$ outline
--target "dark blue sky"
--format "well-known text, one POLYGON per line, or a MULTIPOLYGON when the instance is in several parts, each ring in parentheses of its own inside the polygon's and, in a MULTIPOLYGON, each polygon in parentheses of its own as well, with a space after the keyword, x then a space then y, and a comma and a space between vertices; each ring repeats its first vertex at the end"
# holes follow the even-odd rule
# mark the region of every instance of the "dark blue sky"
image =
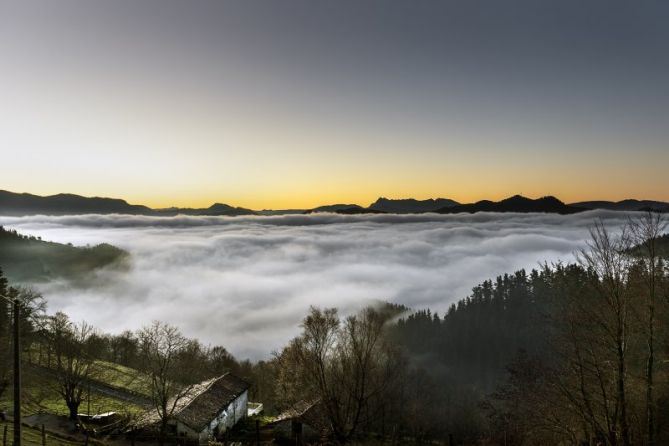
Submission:
POLYGON ((68 0, 20 1, 0 3, 0 148, 13 154, 18 169, 3 170, 4 188, 44 193, 63 191, 120 196, 153 204, 202 204, 216 199, 257 207, 317 204, 330 201, 369 201, 378 196, 446 196, 462 200, 499 197, 520 192, 530 195, 555 194, 566 199, 643 197, 669 200, 669 25, 669 2, 569 1, 266 1, 68 0))

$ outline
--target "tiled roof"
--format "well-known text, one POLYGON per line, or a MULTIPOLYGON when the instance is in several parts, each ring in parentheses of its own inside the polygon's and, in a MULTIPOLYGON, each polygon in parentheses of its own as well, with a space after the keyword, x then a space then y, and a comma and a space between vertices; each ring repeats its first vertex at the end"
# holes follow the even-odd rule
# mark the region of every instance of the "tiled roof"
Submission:
MULTIPOLYGON (((178 401, 172 414, 173 418, 183 423, 196 431, 200 432, 225 408, 245 391, 249 388, 249 384, 240 378, 230 373, 208 380, 193 386, 188 393, 178 401)), ((141 428, 148 427, 161 421, 157 410, 153 409, 139 419, 134 427, 141 428)), ((173 402, 169 402, 168 407, 172 406, 173 402)))

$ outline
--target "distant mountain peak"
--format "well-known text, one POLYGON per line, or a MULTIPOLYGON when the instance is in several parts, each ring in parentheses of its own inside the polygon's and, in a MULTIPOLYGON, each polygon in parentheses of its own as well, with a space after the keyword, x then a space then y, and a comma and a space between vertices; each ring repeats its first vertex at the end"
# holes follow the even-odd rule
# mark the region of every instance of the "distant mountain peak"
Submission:
POLYGON ((385 212, 394 213, 410 213, 433 212, 445 207, 454 206, 460 203, 450 199, 442 198, 419 200, 413 198, 391 199, 384 197, 379 197, 375 202, 370 205, 368 209, 385 212))
POLYGON ((509 202, 525 202, 523 203, 532 202, 539 202, 560 204, 564 204, 563 202, 554 196, 550 195, 540 197, 536 199, 529 198, 519 194, 517 194, 502 200, 500 202, 504 203, 509 202))
POLYGON ((504 203, 515 202, 528 202, 533 200, 519 194, 517 194, 510 197, 501 200, 500 202, 504 203))
POLYGON ((49 196, 40 196, 27 193, 16 193, 0 189, 0 215, 17 216, 42 214, 49 215, 114 214, 126 214, 160 216, 188 215, 221 216, 295 214, 307 212, 334 212, 342 214, 385 213, 404 214, 434 212, 442 213, 473 212, 537 212, 566 214, 593 209, 605 209, 619 211, 650 211, 669 212, 669 203, 660 201, 629 199, 618 201, 589 201, 566 204, 554 196, 549 195, 534 199, 517 194, 499 201, 481 200, 475 203, 461 204, 448 198, 433 198, 422 200, 411 198, 394 199, 382 196, 368 207, 363 207, 356 204, 336 204, 321 206, 311 209, 293 209, 258 212, 248 209, 217 202, 206 208, 186 208, 172 207, 160 209, 152 209, 146 206, 129 204, 125 199, 100 197, 87 197, 69 193, 61 193, 49 196))
POLYGON ((560 200, 553 196, 546 196, 535 199, 528 198, 521 195, 515 195, 497 202, 486 200, 482 200, 476 203, 453 206, 439 210, 440 213, 465 213, 488 212, 503 212, 534 213, 532 212, 545 213, 570 214, 582 211, 583 209, 567 205, 560 200))
POLYGON ((234 207, 227 204, 221 203, 213 203, 208 209, 212 210, 223 209, 234 209, 234 207))
POLYGON ((603 209, 619 211, 644 211, 669 212, 669 203, 660 201, 631 199, 625 199, 617 202, 611 201, 606 201, 602 200, 596 201, 588 201, 573 203, 570 205, 583 209, 603 209))

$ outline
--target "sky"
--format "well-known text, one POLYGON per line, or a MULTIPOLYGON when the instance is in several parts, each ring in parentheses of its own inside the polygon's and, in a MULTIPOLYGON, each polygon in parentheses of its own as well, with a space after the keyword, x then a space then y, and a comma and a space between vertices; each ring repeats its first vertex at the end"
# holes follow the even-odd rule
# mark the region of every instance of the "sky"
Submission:
POLYGON ((304 215, 220 217, 191 216, 159 217, 121 215, 46 216, 0 217, 0 224, 48 240, 79 245, 109 242, 131 252, 128 271, 100 270, 88 281, 81 280, 76 284, 55 280, 35 285, 47 299, 48 312, 64 311, 75 321, 85 320, 105 332, 118 333, 125 329, 136 330, 156 319, 175 325, 188 336, 197 338, 206 345, 222 345, 239 358, 266 359, 272 351, 278 351, 301 330, 299 326, 310 306, 337 307, 343 315, 349 315, 363 307, 381 301, 399 303, 415 310, 428 308, 443 314, 450 305, 468 296, 477 283, 523 268, 537 268, 545 262, 571 262, 589 237, 588 229, 598 218, 615 234, 631 215, 612 211, 591 211, 570 215, 542 214, 480 214, 354 215, 318 214, 304 215))
POLYGON ((306 0, 202 0, 185 2, 173 0, 0 0, 0 189, 46 195, 62 192, 116 197, 151 206, 207 206, 216 201, 255 209, 305 207, 341 202, 367 205, 379 197, 451 198, 463 202, 521 194, 535 197, 552 194, 566 201, 634 198, 669 200, 669 4, 665 1, 531 0, 517 1, 341 0, 333 2, 306 0))

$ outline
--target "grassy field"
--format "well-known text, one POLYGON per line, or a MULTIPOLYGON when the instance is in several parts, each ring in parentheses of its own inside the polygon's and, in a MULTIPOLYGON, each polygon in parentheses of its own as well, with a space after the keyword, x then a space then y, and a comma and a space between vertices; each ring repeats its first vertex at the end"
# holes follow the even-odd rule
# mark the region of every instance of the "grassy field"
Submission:
MULTIPOLYGON (((47 382, 43 380, 24 380, 24 386, 22 398, 22 412, 24 416, 32 415, 40 413, 52 413, 58 415, 68 415, 69 412, 62 397, 58 393, 53 382, 47 382)), ((91 413, 116 412, 132 415, 143 411, 142 407, 130 403, 91 392, 90 403, 91 413)), ((0 408, 5 408, 11 414, 14 402, 10 391, 5 394, 0 400, 0 408)), ((88 409, 88 395, 85 390, 82 403, 79 409, 79 413, 86 413, 88 409)))
POLYGON ((150 382, 148 377, 134 369, 126 367, 122 365, 103 361, 96 361, 96 380, 105 383, 110 386, 136 393, 146 397, 150 397, 150 382))
MULTIPOLYGON (((115 388, 146 397, 150 397, 151 387, 149 378, 144 374, 135 369, 111 362, 96 360, 93 367, 92 378, 93 380, 115 388)), ((46 354, 40 355, 38 346, 34 345, 23 355, 23 360, 29 363, 45 367, 54 367, 48 363, 46 354)))
MULTIPOLYGON (((38 367, 26 365, 23 369, 22 412, 23 417, 44 413, 67 416, 69 411, 62 397, 59 393, 56 380, 53 376, 38 367)), ((100 361, 97 368, 100 372, 96 374, 95 380, 112 387, 129 390, 137 394, 146 396, 149 390, 147 378, 136 370, 119 365, 100 361)), ((129 416, 135 415, 144 411, 143 407, 124 400, 110 397, 91 391, 90 396, 90 414, 112 411, 129 416)), ((82 445, 81 440, 74 440, 47 431, 47 445, 64 446, 82 445)), ((41 445, 41 432, 37 429, 24 426, 22 434, 23 444, 28 445, 41 445)), ((0 410, 5 410, 11 415, 13 411, 12 389, 8 388, 0 398, 0 410)), ((3 434, 5 424, 7 428, 7 445, 11 445, 13 441, 13 428, 10 422, 0 423, 0 438, 3 434)), ((89 401, 87 389, 85 389, 79 410, 80 414, 88 412, 89 401)), ((91 440, 90 444, 102 444, 91 440)))
MULTIPOLYGON (((42 437, 39 429, 31 428, 26 426, 22 426, 22 436, 21 434, 22 444, 29 445, 42 445, 42 437)), ((47 446, 81 446, 81 441, 74 441, 63 438, 47 432, 46 435, 46 442, 47 446)), ((5 425, 7 428, 6 434, 7 436, 7 445, 11 445, 13 442, 13 426, 11 422, 0 422, 0 436, 4 435, 5 425)))
MULTIPOLYGON (((23 375, 22 412, 24 416, 40 413, 51 413, 59 415, 65 415, 69 413, 63 399, 58 392, 55 380, 47 375, 36 373, 26 368, 23 375)), ((132 415, 140 412, 144 409, 137 405, 121 400, 108 397, 91 391, 90 400, 90 413, 101 413, 111 411, 132 415)), ((13 402, 11 389, 8 389, 0 399, 0 409, 6 409, 11 413, 13 402)), ((86 413, 88 408, 88 393, 85 389, 79 412, 86 413)))

